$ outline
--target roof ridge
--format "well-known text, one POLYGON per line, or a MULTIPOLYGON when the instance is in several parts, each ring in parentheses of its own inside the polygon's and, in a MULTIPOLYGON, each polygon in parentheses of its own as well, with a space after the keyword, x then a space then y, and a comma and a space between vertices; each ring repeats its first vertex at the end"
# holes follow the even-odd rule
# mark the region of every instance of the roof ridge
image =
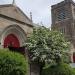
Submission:
POLYGON ((12 4, 4 4, 0 5, 0 7, 4 7, 13 6, 12 4))
POLYGON ((21 13, 25 16, 26 16, 26 18, 30 20, 31 22, 31 20, 22 10, 18 7, 17 6, 18 10, 20 10, 21 13))
POLYGON ((31 19, 22 11, 19 7, 12 4, 3 4, 5 5, 0 5, 0 8, 7 7, 14 7, 14 8, 19 10, 28 20, 32 23, 31 19))

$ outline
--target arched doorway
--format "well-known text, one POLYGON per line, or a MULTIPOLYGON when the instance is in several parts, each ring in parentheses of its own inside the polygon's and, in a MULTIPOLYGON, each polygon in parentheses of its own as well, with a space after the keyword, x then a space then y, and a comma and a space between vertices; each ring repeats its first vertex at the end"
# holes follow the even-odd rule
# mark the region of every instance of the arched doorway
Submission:
POLYGON ((7 27, 6 27, 2 33, 1 38, 1 45, 2 47, 6 47, 10 45, 14 46, 15 47, 23 47, 25 43, 26 39, 26 34, 24 30, 19 26, 17 25, 11 25, 7 27))
POLYGON ((9 46, 16 47, 20 47, 20 44, 18 39, 14 34, 10 34, 6 36, 4 40, 4 48, 8 47, 9 46))

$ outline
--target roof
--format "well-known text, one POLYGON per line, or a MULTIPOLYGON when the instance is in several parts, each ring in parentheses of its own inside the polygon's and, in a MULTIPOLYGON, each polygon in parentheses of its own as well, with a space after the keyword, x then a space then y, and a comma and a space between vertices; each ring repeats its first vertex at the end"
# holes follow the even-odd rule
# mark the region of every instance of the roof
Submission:
POLYGON ((4 5, 0 5, 0 13, 1 17, 2 15, 16 20, 23 22, 26 24, 33 26, 32 23, 31 19, 28 17, 27 16, 20 8, 12 4, 6 4, 4 5))
POLYGON ((53 10, 54 7, 54 9, 62 6, 63 5, 67 5, 65 4, 72 3, 74 6, 75 4, 73 1, 74 0, 66 0, 62 1, 56 4, 51 6, 53 10))

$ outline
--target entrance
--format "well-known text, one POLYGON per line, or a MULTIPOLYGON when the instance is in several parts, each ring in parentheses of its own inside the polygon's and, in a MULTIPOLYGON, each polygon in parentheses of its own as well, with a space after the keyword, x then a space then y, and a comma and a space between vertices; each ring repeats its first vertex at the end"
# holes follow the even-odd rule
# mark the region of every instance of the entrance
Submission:
POLYGON ((15 47, 20 47, 20 44, 18 38, 13 34, 9 34, 6 38, 5 36, 4 43, 4 48, 7 48, 8 46, 15 47))

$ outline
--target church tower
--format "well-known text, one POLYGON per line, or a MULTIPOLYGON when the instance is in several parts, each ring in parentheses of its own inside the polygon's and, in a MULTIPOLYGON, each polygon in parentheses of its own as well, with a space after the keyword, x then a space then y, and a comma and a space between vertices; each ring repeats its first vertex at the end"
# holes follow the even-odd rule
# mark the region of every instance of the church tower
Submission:
POLYGON ((75 3, 71 0, 65 0, 55 5, 52 5, 51 7, 52 19, 52 23, 51 27, 54 31, 55 30, 62 32, 65 36, 71 43, 72 44, 71 53, 72 53, 71 60, 73 62, 75 62, 75 3))

